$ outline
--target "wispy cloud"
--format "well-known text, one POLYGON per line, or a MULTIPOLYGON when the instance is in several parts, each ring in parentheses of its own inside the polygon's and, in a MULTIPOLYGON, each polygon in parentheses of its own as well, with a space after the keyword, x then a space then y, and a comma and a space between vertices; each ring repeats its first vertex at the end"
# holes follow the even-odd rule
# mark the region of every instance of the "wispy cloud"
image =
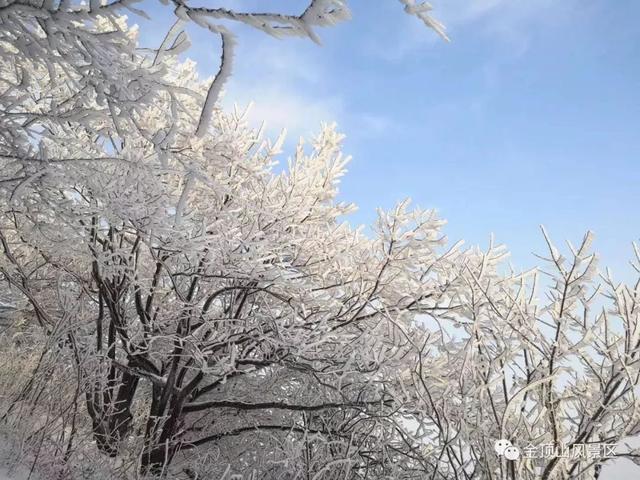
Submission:
POLYGON ((308 138, 319 131, 321 123, 335 121, 340 122, 343 112, 342 104, 339 97, 313 98, 302 91, 284 88, 274 85, 264 85, 257 87, 243 86, 240 82, 236 82, 237 92, 232 91, 225 98, 224 104, 227 108, 237 104, 241 108, 251 105, 248 117, 250 122, 257 127, 264 122, 267 135, 274 136, 286 128, 289 139, 296 139, 301 136, 308 138))
POLYGON ((302 137, 308 138, 318 132, 322 123, 336 122, 339 128, 353 136, 365 138, 393 129, 392 122, 384 116, 372 112, 355 110, 349 107, 346 96, 350 93, 332 83, 332 62, 320 47, 293 41, 267 41, 254 48, 241 50, 238 54, 238 66, 227 87, 223 102, 225 107, 252 105, 248 119, 255 125, 265 124, 267 134, 273 136, 286 128, 290 142, 302 137))
MULTIPOLYGON (((524 53, 528 47, 531 35, 536 29, 566 21, 577 11, 586 11, 588 7, 580 4, 579 0, 565 0, 561 2, 554 0, 449 0, 434 2, 434 16, 444 23, 454 42, 457 34, 473 27, 482 35, 504 43, 517 55, 524 53)), ((439 44, 441 40, 414 18, 405 15, 388 35, 371 35, 365 42, 365 50, 386 61, 397 62, 405 60, 407 56, 439 44)))
POLYGON ((227 86, 224 101, 226 108, 236 104, 242 107, 252 104, 249 114, 250 121, 258 126, 264 121, 268 134, 274 135, 287 128, 289 138, 306 137, 318 132, 321 122, 340 121, 345 116, 342 98, 321 82, 326 77, 323 62, 316 60, 322 54, 316 46, 314 56, 307 53, 310 46, 300 42, 268 40, 257 44, 253 43, 250 48, 243 48, 242 43, 237 56, 236 69, 227 86))

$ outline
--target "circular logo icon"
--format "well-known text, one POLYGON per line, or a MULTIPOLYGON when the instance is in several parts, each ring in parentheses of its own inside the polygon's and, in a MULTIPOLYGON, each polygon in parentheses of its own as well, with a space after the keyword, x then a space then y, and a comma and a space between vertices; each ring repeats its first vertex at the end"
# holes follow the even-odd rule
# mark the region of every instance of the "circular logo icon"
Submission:
POLYGON ((503 439, 498 439, 500 440, 496 440, 494 444, 494 448, 498 456, 502 456, 507 448, 512 446, 511 442, 509 440, 503 439))
POLYGON ((508 460, 509 460, 513 461, 518 459, 520 455, 520 451, 518 447, 514 446, 508 446, 504 451, 504 457, 508 460))

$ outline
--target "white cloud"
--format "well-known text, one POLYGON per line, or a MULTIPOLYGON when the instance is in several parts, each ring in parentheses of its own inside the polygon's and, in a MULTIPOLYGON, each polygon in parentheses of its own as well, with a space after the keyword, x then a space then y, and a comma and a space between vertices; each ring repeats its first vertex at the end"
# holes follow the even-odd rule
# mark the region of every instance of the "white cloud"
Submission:
POLYGON ((241 110, 251 105, 248 116, 250 122, 257 127, 264 122, 266 133, 273 138, 285 128, 287 132, 287 138, 291 141, 297 141, 299 137, 309 138, 318 133, 322 123, 337 123, 339 129, 350 136, 365 139, 385 133, 393 132, 397 128, 389 118, 377 114, 365 112, 348 112, 341 96, 314 96, 312 87, 305 91, 301 88, 283 87, 275 83, 252 86, 238 80, 222 101, 226 109, 237 105, 241 110))
POLYGON ((341 121, 344 117, 343 101, 340 96, 329 90, 323 80, 326 76, 321 59, 321 51, 317 46, 289 40, 285 41, 274 41, 269 39, 258 44, 252 44, 250 48, 242 48, 242 44, 236 56, 236 68, 227 86, 224 102, 225 108, 236 104, 242 108, 252 103, 248 118, 257 126, 264 122, 269 135, 276 135, 283 129, 287 129, 289 138, 308 137, 318 132, 322 122, 341 121))
POLYGON ((367 137, 392 130, 392 122, 385 117, 368 112, 354 111, 348 108, 344 96, 347 92, 332 87, 332 68, 323 48, 301 42, 288 41, 266 41, 254 48, 239 51, 237 55, 237 67, 227 86, 223 104, 227 108, 237 105, 242 109, 250 104, 249 119, 257 127, 264 121, 267 135, 274 136, 286 128, 289 141, 297 141, 300 136, 308 138, 318 133, 321 123, 337 122, 338 128, 352 136, 367 137))
POLYGON ((267 134, 273 137, 286 128, 289 139, 296 139, 301 136, 308 138, 318 132, 322 122, 340 121, 343 110, 341 100, 337 97, 313 98, 300 91, 292 89, 281 88, 274 84, 255 87, 240 84, 237 88, 237 92, 226 96, 224 103, 226 108, 235 104, 242 108, 250 104, 249 119, 256 127, 264 122, 267 134))
MULTIPOLYGON (((457 33, 476 26, 482 34, 506 43, 517 56, 527 50, 532 32, 537 28, 566 21, 588 9, 577 0, 513 0, 444 0, 432 2, 434 6, 433 16, 444 23, 454 43, 457 33)), ((407 56, 441 43, 440 39, 415 18, 406 15, 399 24, 391 26, 392 34, 383 35, 371 35, 365 42, 365 48, 385 60, 395 62, 404 60, 407 56)))

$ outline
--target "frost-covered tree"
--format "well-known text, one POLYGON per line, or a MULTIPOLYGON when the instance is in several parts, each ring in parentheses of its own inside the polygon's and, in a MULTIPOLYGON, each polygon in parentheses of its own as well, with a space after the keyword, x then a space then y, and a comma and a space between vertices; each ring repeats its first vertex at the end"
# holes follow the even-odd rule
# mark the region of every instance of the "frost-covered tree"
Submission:
MULTIPOLYGON (((48 161, 46 173, 7 192, 0 228, 4 256, 0 272, 31 302, 37 320, 49 333, 62 339, 80 374, 97 447, 109 455, 118 455, 121 445, 137 435, 143 437, 142 469, 156 472, 171 461, 177 452, 216 444, 224 461, 242 471, 254 469, 276 478, 284 472, 324 476, 390 475, 397 467, 397 456, 407 452, 395 437, 404 427, 397 416, 396 373, 409 349, 414 316, 447 308, 439 303, 447 289, 438 282, 439 273, 456 255, 456 251, 438 253, 441 223, 429 212, 398 210, 380 217, 375 239, 369 239, 340 220, 352 207, 335 202, 336 186, 347 162, 339 152, 340 135, 327 126, 307 150, 301 144, 283 174, 271 170, 279 145, 265 142, 244 126, 240 115, 217 112, 206 139, 191 136, 197 103, 187 96, 177 117, 163 117, 164 103, 147 109, 137 121, 141 129, 176 130, 166 156, 158 156, 153 142, 132 130, 116 156, 96 162, 100 146, 84 131, 42 141, 42 150, 63 161, 48 161)), ((196 83, 192 64, 174 64, 174 75, 187 85, 196 83)))
MULTIPOLYGON (((597 274, 595 254, 590 249, 592 236, 589 232, 577 248, 569 244, 567 257, 560 253, 543 230, 549 253, 542 268, 519 274, 508 270, 504 263, 505 249, 491 245, 487 252, 469 251, 463 264, 449 272, 451 281, 467 285, 455 289, 454 310, 426 336, 415 342, 412 366, 403 376, 403 384, 410 400, 404 404, 408 419, 415 427, 411 441, 424 460, 423 469, 431 478, 586 479, 598 478, 603 464, 611 458, 625 456, 635 461, 640 453, 625 445, 625 439, 640 434, 638 391, 640 374, 640 317, 638 308, 640 281, 630 285, 615 282, 609 272, 597 274), (515 460, 495 454, 495 442, 502 438, 519 448, 520 457, 515 460)), ((635 271, 640 272, 640 257, 636 248, 635 271)))
MULTIPOLYGON (((285 175, 270 171, 277 150, 243 125, 240 114, 223 115, 213 107, 231 68, 233 36, 225 21, 247 24, 274 36, 306 36, 317 42, 314 29, 348 18, 346 2, 315 0, 298 16, 197 7, 174 1, 177 20, 158 49, 144 52, 137 48, 135 30, 129 30, 120 12, 125 8, 144 15, 129 2, 46 2, 40 5, 18 1, 1 4, 0 66, 3 89, 0 93, 3 276, 30 303, 36 321, 74 361, 98 450, 117 457, 123 442, 142 436, 141 470, 156 472, 170 463, 176 453, 206 444, 253 439, 264 447, 263 431, 274 445, 259 463, 295 462, 318 476, 360 467, 363 462, 386 470, 375 439, 392 435, 393 390, 380 375, 382 358, 399 358, 401 343, 380 341, 380 332, 391 329, 372 308, 420 311, 432 294, 396 305, 378 299, 390 261, 415 262, 419 256, 406 257, 394 236, 411 229, 423 239, 425 266, 434 263, 438 223, 429 214, 395 215, 374 243, 337 221, 350 207, 334 203, 335 184, 346 163, 338 153, 339 136, 327 127, 307 153, 300 146, 285 175), (189 45, 183 27, 191 21, 222 36, 221 69, 209 85, 197 80, 193 64, 176 62, 175 57, 189 45), (222 422, 219 410, 243 413, 222 422), (362 457, 352 445, 368 445, 372 451, 362 457), (298 461, 303 443, 305 462, 298 461)), ((442 33, 441 26, 428 16, 428 7, 405 1, 405 9, 442 33)), ((419 266, 413 263, 406 273, 418 277, 419 266)), ((255 460, 236 459, 242 465, 255 465, 255 460)), ((246 449, 225 449, 226 456, 246 449)), ((16 400, 26 399, 30 386, 16 400)))
MULTIPOLYGON (((396 327, 386 319, 437 307, 438 289, 431 293, 432 276, 421 277, 421 269, 437 271, 438 222, 429 214, 399 212, 381 220, 379 239, 371 241, 337 220, 351 208, 335 202, 336 184, 346 165, 338 150, 340 136, 327 127, 306 153, 301 145, 283 175, 271 171, 278 146, 263 142, 257 133, 246 128, 239 113, 225 115, 206 106, 215 87, 198 81, 193 64, 176 62, 166 44, 151 58, 135 51, 135 37, 121 18, 65 5, 45 8, 32 25, 34 8, 17 3, 5 10, 7 26, 1 66, 7 87, 2 96, 4 129, 3 157, 2 273, 11 286, 27 299, 41 328, 62 343, 77 368, 97 448, 116 457, 125 443, 142 436, 141 469, 156 472, 171 462, 176 452, 216 444, 233 446, 223 450, 227 463, 254 468, 280 462, 282 472, 304 467, 307 474, 329 475, 361 468, 388 471, 378 441, 394 435, 392 373, 406 348, 399 333, 385 339, 396 327), (406 297, 404 281, 421 288, 416 297, 406 297), (419 249, 406 249, 412 231, 419 249), (256 462, 256 451, 267 452, 256 462)), ((310 25, 327 2, 315 2, 306 10, 310 25)), ((295 31, 308 22, 277 17, 295 31)))

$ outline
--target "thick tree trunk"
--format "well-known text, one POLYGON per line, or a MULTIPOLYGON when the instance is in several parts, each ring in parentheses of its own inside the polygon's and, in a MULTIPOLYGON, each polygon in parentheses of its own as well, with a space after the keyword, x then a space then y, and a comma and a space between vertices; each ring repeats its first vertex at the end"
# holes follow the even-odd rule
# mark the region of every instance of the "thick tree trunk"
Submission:
POLYGON ((112 391, 100 392, 98 388, 91 394, 87 391, 86 400, 87 409, 92 421, 94 438, 100 451, 112 457, 117 456, 121 440, 127 436, 131 430, 133 418, 131 411, 131 406, 138 384, 138 378, 128 373, 122 373, 120 383, 116 390, 114 396, 112 391))
POLYGON ((141 473, 159 475, 172 461, 180 446, 180 432, 184 424, 185 414, 183 409, 186 398, 185 392, 169 394, 163 389, 154 387, 151 407, 145 435, 145 449, 142 456, 140 468, 141 473))
POLYGON ((170 465, 177 451, 177 444, 170 444, 168 445, 161 445, 151 446, 145 450, 142 456, 140 467, 140 473, 143 475, 161 475, 166 467, 170 465))

